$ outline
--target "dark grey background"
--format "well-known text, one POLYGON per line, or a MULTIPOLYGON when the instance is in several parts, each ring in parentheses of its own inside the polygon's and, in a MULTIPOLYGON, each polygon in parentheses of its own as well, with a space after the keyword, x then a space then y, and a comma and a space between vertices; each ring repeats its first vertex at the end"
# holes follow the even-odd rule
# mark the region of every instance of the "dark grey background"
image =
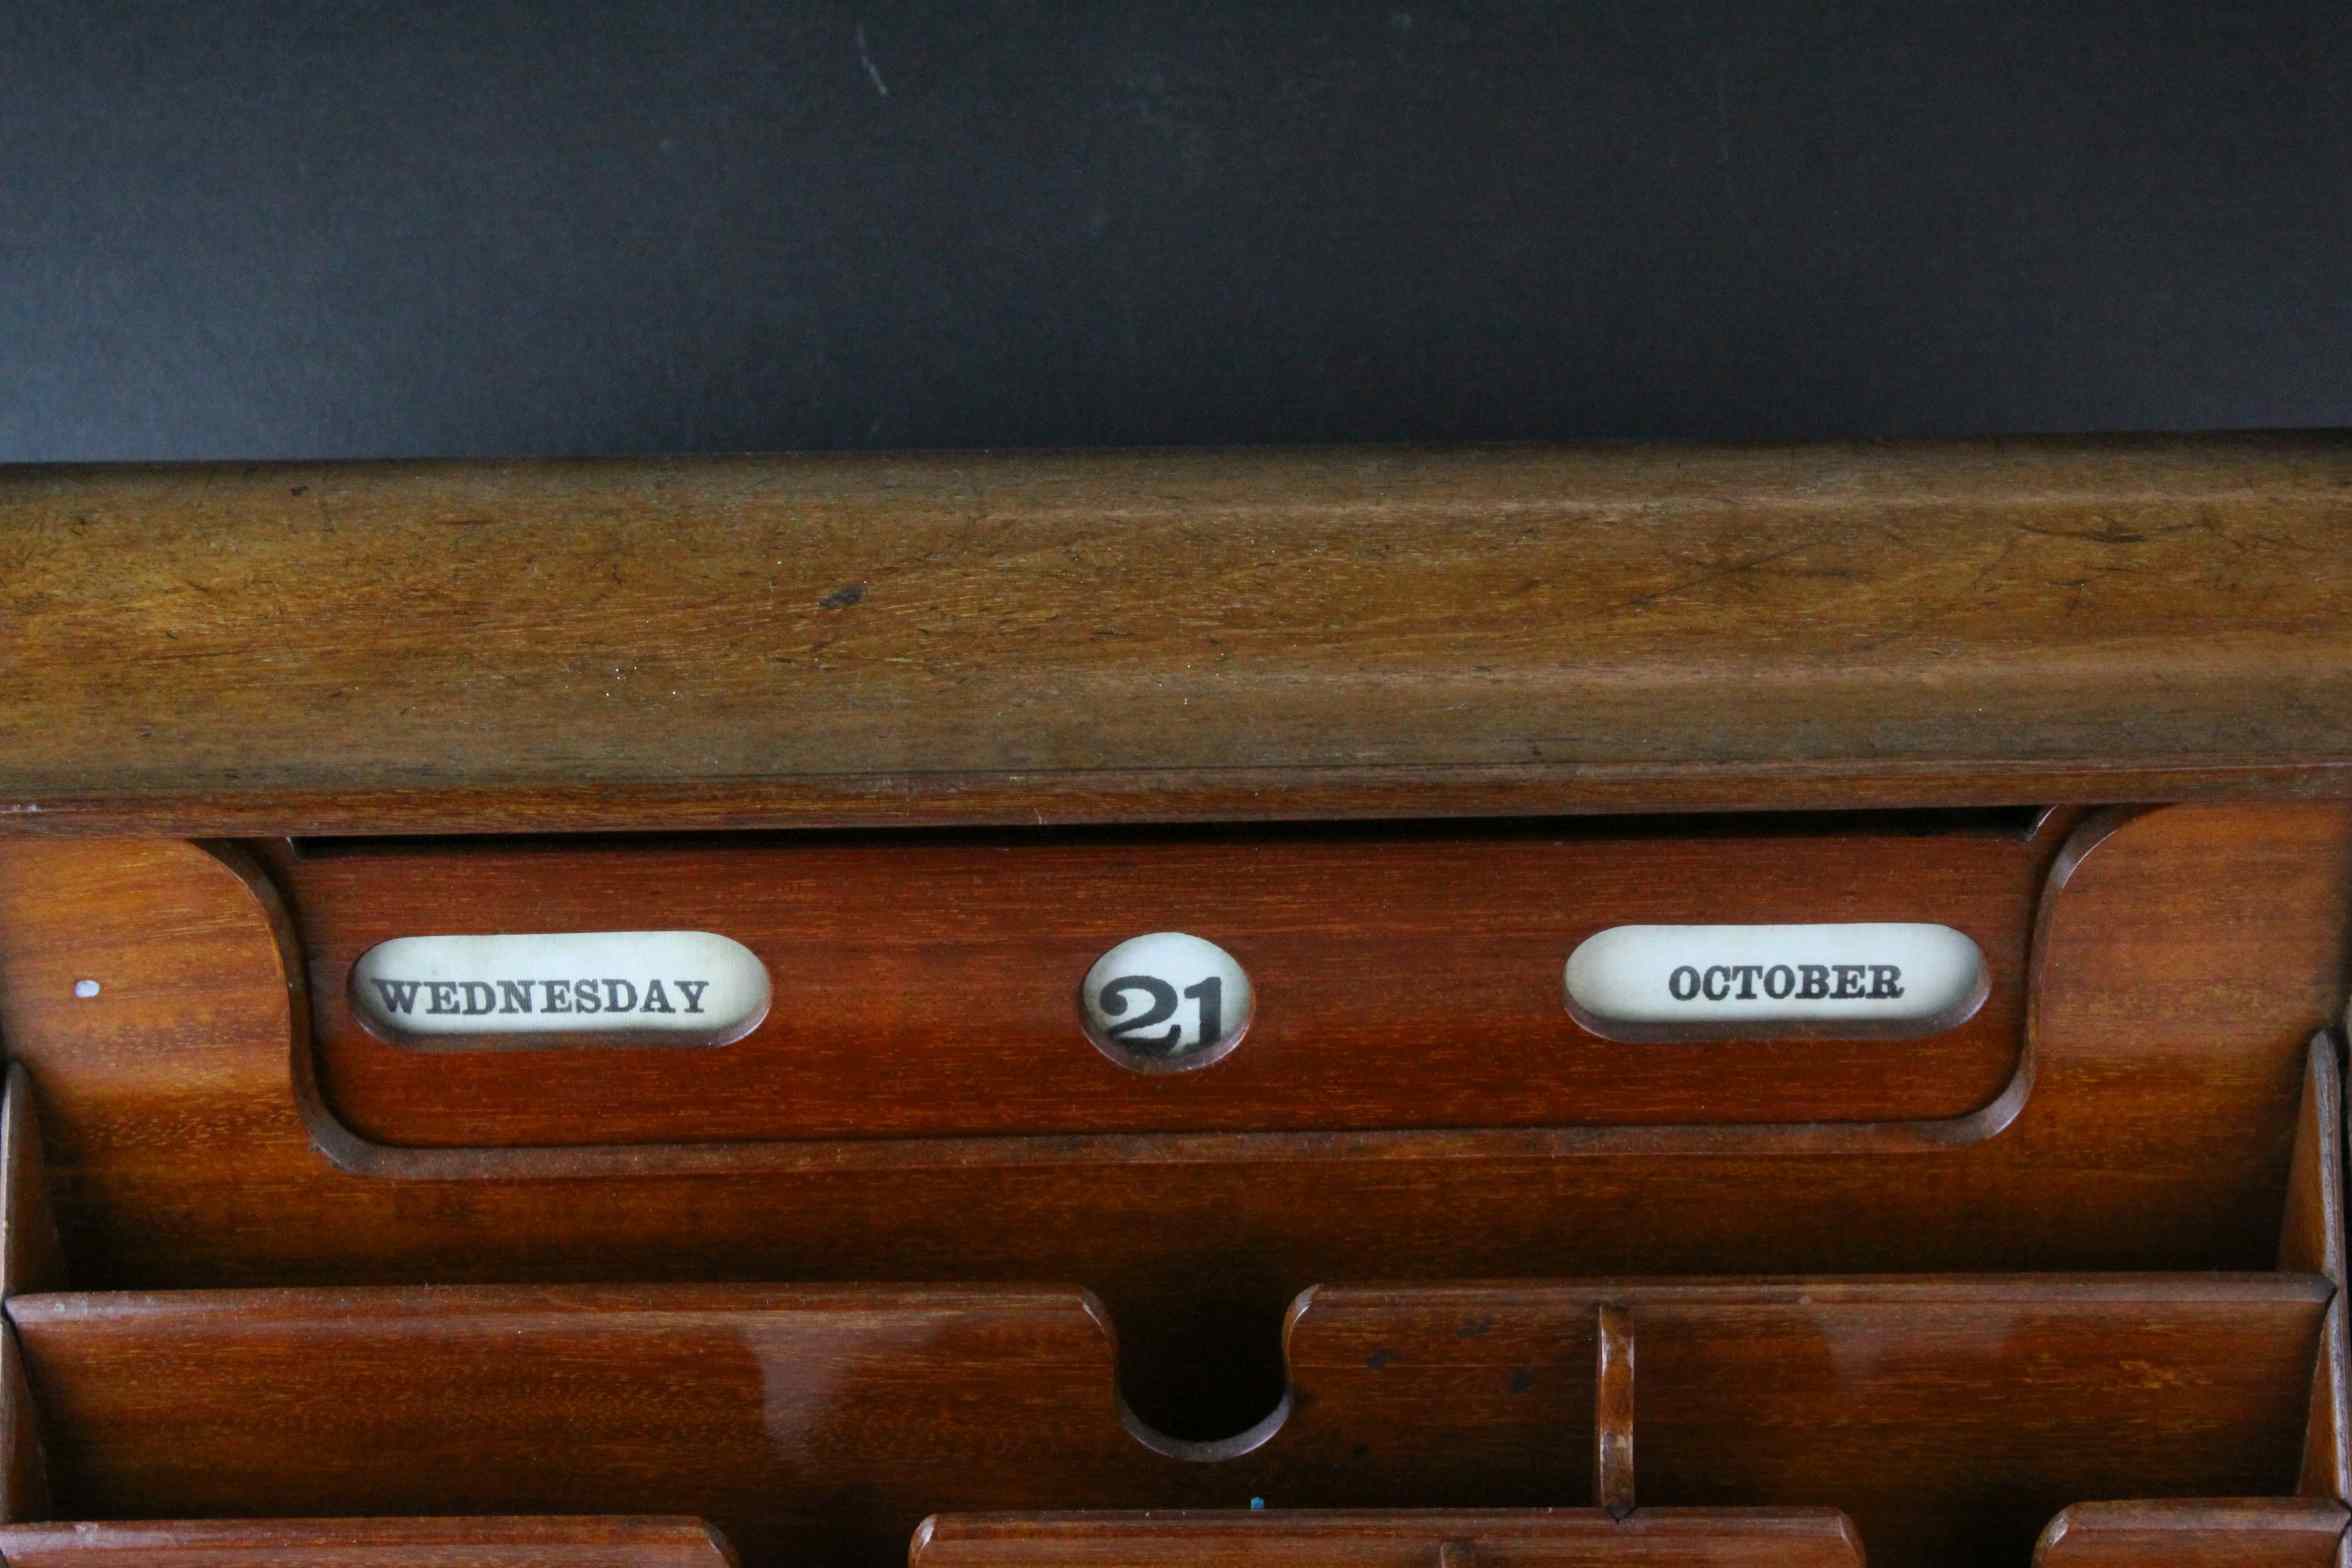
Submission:
POLYGON ((1209 5, 239 4, 18 0, 0 10, 0 460, 1637 436, 1743 437, 2352 423, 2352 5, 1982 4, 1209 5))

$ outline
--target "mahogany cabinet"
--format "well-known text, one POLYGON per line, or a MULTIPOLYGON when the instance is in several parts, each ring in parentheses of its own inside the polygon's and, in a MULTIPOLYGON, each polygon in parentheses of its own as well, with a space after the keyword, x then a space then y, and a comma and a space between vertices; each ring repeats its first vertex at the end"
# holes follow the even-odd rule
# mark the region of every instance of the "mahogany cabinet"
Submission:
POLYGON ((2259 437, 1838 448, 1192 454, 0 472, 0 1037, 9 1058, 0 1182, 0 1563, 449 1568, 916 1563, 921 1568, 1182 1564, 2338 1564, 2352 1488, 2344 1309, 2342 1034, 2352 933, 2352 438, 2259 437))

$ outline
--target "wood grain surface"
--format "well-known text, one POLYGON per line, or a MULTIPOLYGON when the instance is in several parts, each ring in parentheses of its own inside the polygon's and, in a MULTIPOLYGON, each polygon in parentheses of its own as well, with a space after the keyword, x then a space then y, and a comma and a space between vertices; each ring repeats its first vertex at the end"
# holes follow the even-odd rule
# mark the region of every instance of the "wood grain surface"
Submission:
POLYGON ((2281 1270, 2319 1274, 2338 1288, 2325 1327, 2321 1354, 2314 1369, 2300 1495, 2337 1502, 2352 1498, 2352 1412, 2348 1412, 2347 1306, 2343 1292, 2346 1275, 2343 1070, 2340 1046, 2332 1035, 2321 1034, 2312 1042, 2280 1242, 2279 1263, 2281 1270))
POLYGON ((1581 1283, 1511 1289, 1318 1287, 1294 1318, 1290 1346, 1294 1385, 1318 1392, 1313 1412, 1323 1427, 1390 1432, 1357 1460, 1360 1472, 1440 1501, 1476 1487, 1483 1502, 1532 1501, 1495 1490, 1530 1473, 1526 1455, 1590 1405, 1592 1311, 1605 1301, 1629 1306, 1639 1327, 1638 1488, 1644 1506, 1817 1505, 1851 1514, 1874 1563, 1967 1562, 2017 1555, 2063 1501, 2122 1494, 2283 1495, 2293 1487, 2328 1286, 2306 1276, 2087 1278, 1581 1283))
POLYGON ((7 470, 0 482, 0 825, 34 831, 240 834, 1486 814, 2173 799, 2352 791, 2351 439, 2319 435, 1881 445, 712 459, 675 461, 7 470))
POLYGON ((927 1513, 1050 1509, 1073 1497, 1107 1508, 1242 1506, 1253 1496, 1283 1507, 1523 1507, 1588 1504, 1598 1308, 1622 1302, 1641 1324, 1640 1495, 1656 1507, 1841 1507, 1879 1564, 1973 1561, 1988 1549, 2019 1553, 2065 1502, 2136 1489, 2158 1495, 2284 1495, 2297 1476, 2312 1364, 2332 1287, 2310 1276, 2276 1274, 1894 1280, 1602 1281, 1459 1287, 1318 1287, 1289 1313, 1290 1414, 1255 1449, 1211 1464, 1154 1451, 1124 1430, 1114 1391, 1114 1345, 1098 1305, 1074 1290, 927 1287, 545 1286, 82 1294, 21 1297, 9 1305, 48 1424, 56 1507, 67 1516, 239 1514, 263 1497, 284 1514, 687 1512, 717 1523, 751 1560, 893 1561, 927 1513))
MULTIPOLYGON (((0 1302, 27 1290, 57 1290, 65 1287, 61 1244, 48 1201, 45 1151, 27 1077, 21 1065, 10 1063, 0 1093, 0 1302)), ((0 1321, 0 1524, 46 1516, 49 1507, 44 1422, 27 1383, 22 1352, 11 1327, 0 1321)), ((0 1565, 9 1561, 0 1549, 0 1565)))
POLYGON ((388 1146, 442 1148, 1140 1132, 1340 1132, 1406 1128, 1957 1120, 1995 1102, 2018 1071, 2023 1049, 2028 935, 2065 819, 1927 816, 1756 818, 1698 829, 1680 824, 1083 834, 1043 841, 996 835, 521 842, 361 843, 269 858, 305 960, 322 1100, 356 1136, 388 1146), (776 999, 761 1027, 721 1050, 616 1045, 426 1052, 390 1044, 363 1026, 350 990, 353 963, 380 941, 421 934, 612 930, 713 930, 747 944, 768 966, 776 999), (1964 1024, 1916 1039, 1840 1038, 1828 1027, 1777 1040, 1738 1028, 1665 1045, 1605 1041, 1569 1016, 1561 968, 1578 944, 1608 924, 1922 921, 1954 925, 1983 951, 1990 992, 1964 1024), (1228 948, 1250 974, 1259 1002, 1246 1042, 1209 1070, 1147 1076, 1120 1069, 1079 1033, 1078 982, 1101 953, 1131 935, 1190 930, 1228 948))
POLYGON ((1649 1510, 1622 1520, 1594 1510, 1549 1509, 1489 1512, 1385 1511, 1344 1512, 1260 1511, 939 1515, 917 1528, 910 1568, 1175 1568, 1190 1564, 1249 1565, 1258 1568, 1646 1568, 1861 1568, 1864 1550, 1849 1521, 1827 1510, 1649 1510))
POLYGON ((1595 1401, 1592 1497, 1611 1519, 1623 1520, 1637 1507, 1636 1423, 1637 1411, 1637 1341, 1632 1310, 1619 1304, 1605 1304, 1598 1308, 1596 1324, 1595 1401))
POLYGON ((46 1152, 29 1080, 21 1065, 11 1062, 5 1069, 4 1088, 0 1088, 0 1301, 20 1292, 64 1289, 67 1285, 62 1246, 48 1192, 46 1152))
POLYGON ((1589 1272, 2263 1268, 2275 1266, 2310 1035, 2344 1008, 2352 812, 2332 806, 2176 807, 2081 834, 2041 912, 2031 1085, 1998 1135, 1871 1154, 1728 1152, 1679 1144, 1611 1150, 1524 1129, 1412 1136, 1255 1135, 1201 1145, 1126 1135, 1088 1147, 973 1139, 951 1160, 904 1141, 885 1165, 697 1167, 688 1148, 624 1148, 593 1174, 484 1173, 405 1181, 339 1168, 316 1150, 293 1091, 301 1007, 266 903, 248 874, 185 844, 18 839, 0 849, 0 1024, 38 1102, 72 1280, 90 1288, 543 1280, 1072 1280, 1101 1294, 1120 1325, 1122 1388, 1154 1424, 1191 1438, 1222 1438, 1264 1417, 1283 1388, 1277 1325, 1285 1303, 1318 1280, 1546 1277, 1589 1272))
POLYGON ((461 1519, 210 1520, 37 1524, 0 1527, 0 1561, 12 1568, 340 1568, 733 1568, 737 1558, 724 1540, 699 1520, 603 1517, 493 1518, 461 1519))
POLYGON ((2036 1546, 2033 1559, 2038 1568, 2336 1568, 2348 1514, 2340 1502, 2306 1499, 2175 1500, 2136 1502, 2094 1502, 2071 1506, 2053 1520, 2036 1546))
POLYGON ((13 1327, 0 1323, 0 1523, 49 1517, 51 1504, 46 1447, 46 1423, 30 1389, 23 1352, 13 1327))

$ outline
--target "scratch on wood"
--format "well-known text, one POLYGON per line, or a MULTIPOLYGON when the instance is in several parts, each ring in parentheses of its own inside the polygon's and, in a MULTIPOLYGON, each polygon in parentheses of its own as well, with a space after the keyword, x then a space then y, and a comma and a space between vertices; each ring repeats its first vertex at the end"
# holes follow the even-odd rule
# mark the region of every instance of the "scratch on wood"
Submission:
POLYGON ((1634 596, 1625 602, 1627 608, 1647 608, 1663 600, 1717 580, 1747 575, 1773 563, 1800 553, 1810 547, 1813 541, 1804 541, 1752 558, 1710 569, 1654 591, 1634 596))

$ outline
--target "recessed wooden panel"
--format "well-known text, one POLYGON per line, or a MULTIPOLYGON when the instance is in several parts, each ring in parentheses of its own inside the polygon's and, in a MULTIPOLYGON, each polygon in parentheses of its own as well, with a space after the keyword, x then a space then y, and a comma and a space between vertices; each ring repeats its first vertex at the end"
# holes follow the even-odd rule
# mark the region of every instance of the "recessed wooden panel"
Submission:
POLYGON ((1212 1462, 1149 1448, 1121 1426, 1108 1324, 1074 1291, 716 1286, 476 1288, 31 1296, 10 1304, 49 1426, 56 1507, 70 1513, 250 1514, 259 1498, 291 1515, 686 1510, 714 1521, 758 1563, 792 1550, 878 1565, 894 1560, 926 1513, 1047 1509, 1073 1498, 1112 1508, 1233 1506, 1518 1508, 1588 1504, 1597 1307, 1622 1303, 1641 1325, 1640 1490, 1645 1507, 1805 1506, 1847 1511, 1879 1564, 1974 1562, 1990 1551, 2021 1553, 2065 1499, 2138 1490, 2187 1495, 2281 1495, 2293 1485, 2328 1284, 2304 1275, 1967 1280, 1599 1281, 1523 1287, 1318 1288, 1291 1313, 1289 1413, 1252 1449, 1212 1462))
POLYGON ((2056 842, 2017 816, 1837 826, 1817 821, 1626 832, 1574 827, 941 838, 347 846, 274 864, 302 938, 323 1101, 356 1135, 387 1145, 451 1147, 1081 1133, 1852 1122, 1960 1118, 1999 1097, 2022 1053, 2027 944, 2039 882, 2056 842), (351 994, 353 963, 380 943, 416 935, 648 929, 719 931, 752 947, 773 977, 774 1006, 749 1036, 712 1051, 620 1044, 429 1053, 399 1048, 362 1025, 351 994), (1974 938, 1990 971, 1988 1000, 1956 1027, 1912 1040, 1823 1020, 1796 1038, 1761 1039, 1735 1026, 1669 1044, 1605 1040, 1570 1018, 1561 990, 1564 960, 1594 930, 1618 924, 1941 921, 1974 938), (1150 931, 1188 931, 1229 949, 1255 986, 1257 1013, 1241 1046, 1205 1071, 1147 1075, 1124 1070, 1087 1042, 1075 1004, 1081 977, 1114 944, 1150 931))
POLYGON ((1762 1502, 1840 1508, 1853 1518, 1874 1564, 2015 1560, 2066 1499, 2123 1493, 2287 1495, 2297 1480, 2309 1386, 2331 1287, 2308 1276, 2142 1279, 2074 1278, 1568 1284, 1518 1290, 1317 1288, 1297 1312, 1288 1343, 1295 1386, 1314 1391, 1317 1430, 1363 1435, 1349 1461, 1356 1483, 1522 1505, 1544 1498, 1547 1444, 1561 1467, 1581 1466, 1589 1453, 1595 1307, 1612 1301, 1631 1307, 1640 1342, 1635 1454, 1642 1506, 1723 1507, 1762 1502))
POLYGON ((1118 1424, 1112 1339, 1076 1291, 676 1286, 418 1289, 21 1297, 14 1308, 50 1424, 58 1510, 67 1517, 604 1513, 690 1513, 715 1522, 755 1565, 810 1560, 886 1565, 901 1558, 914 1525, 933 1508, 1040 1507, 1107 1488, 1133 1499, 1155 1467, 1186 1468, 1147 1453, 1118 1424))
POLYGON ((0 1561, 12 1568, 355 1568, 734 1568, 735 1555, 709 1527, 693 1519, 541 1518, 146 1521, 22 1525, 0 1528, 0 1561))
POLYGON ((1475 1512, 1411 1511, 1324 1512, 1250 1511, 937 1516, 918 1529, 909 1559, 914 1568, 1433 1568, 1861 1568, 1865 1555, 1850 1522, 1832 1510, 1649 1510, 1621 1520, 1595 1509, 1475 1512))
POLYGON ((2230 1499, 2083 1503, 2068 1508, 2049 1524, 2032 1557, 2038 1568, 2336 1568, 2348 1513, 2339 1501, 2307 1499, 2230 1499))

